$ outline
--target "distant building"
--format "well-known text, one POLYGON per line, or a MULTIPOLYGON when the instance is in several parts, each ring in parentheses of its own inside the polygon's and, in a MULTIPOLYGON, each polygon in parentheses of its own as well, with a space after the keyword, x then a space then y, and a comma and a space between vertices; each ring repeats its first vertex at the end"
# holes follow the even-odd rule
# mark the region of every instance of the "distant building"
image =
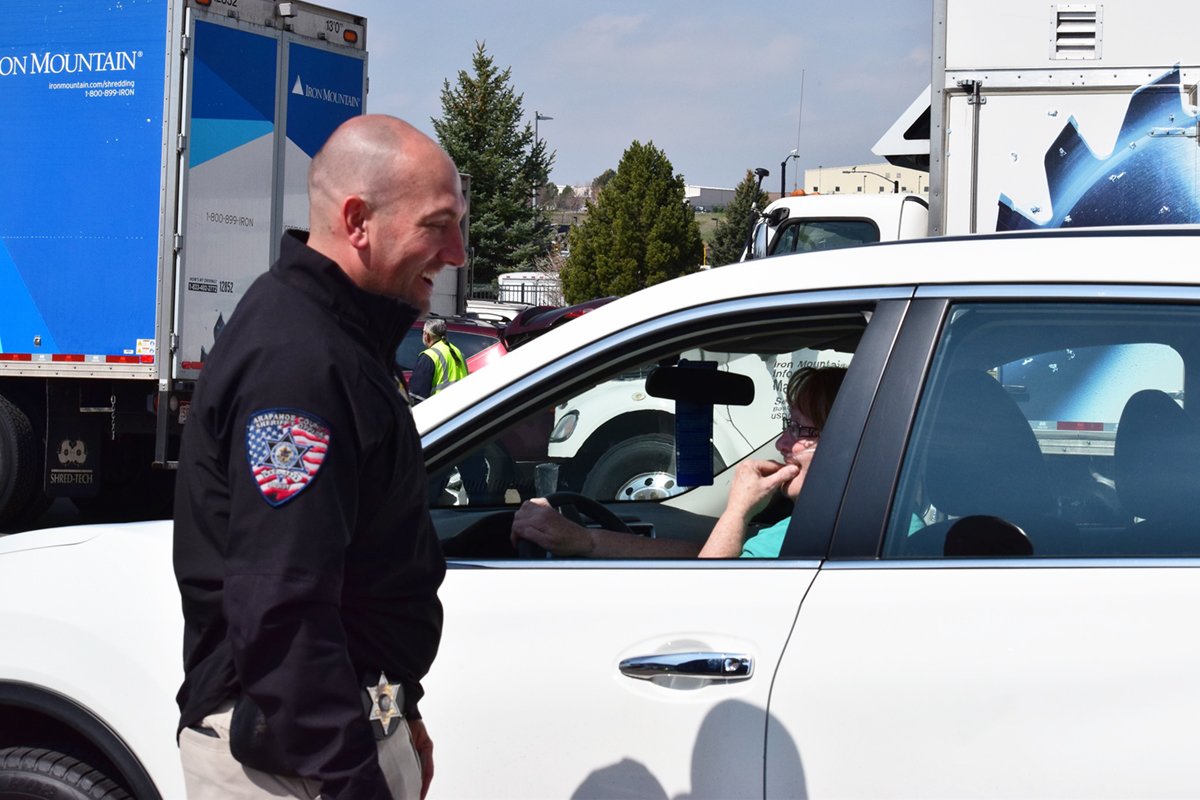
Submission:
POLYGON ((807 193, 832 194, 864 193, 869 194, 889 193, 896 190, 926 196, 929 191, 929 177, 927 172, 898 167, 887 163, 875 163, 843 166, 821 167, 804 170, 804 184, 801 188, 807 193))
MULTIPOLYGON (((712 187, 691 185, 685 185, 685 201, 699 211, 710 211, 723 208, 732 201, 735 190, 731 188, 712 187)), ((590 184, 580 186, 571 186, 574 195, 582 199, 595 199, 590 184)), ((557 185, 560 194, 566 189, 567 184, 557 185)))
POLYGON ((735 189, 725 188, 685 185, 685 201, 698 211, 710 211, 716 208, 724 208, 732 201, 735 189))

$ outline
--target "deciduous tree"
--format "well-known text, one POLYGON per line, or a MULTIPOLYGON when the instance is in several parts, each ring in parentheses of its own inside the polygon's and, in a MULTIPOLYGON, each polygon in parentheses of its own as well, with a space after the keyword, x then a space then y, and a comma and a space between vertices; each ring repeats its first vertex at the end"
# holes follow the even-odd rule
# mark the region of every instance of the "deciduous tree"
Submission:
POLYGON ((565 211, 574 211, 579 210, 582 206, 581 198, 577 194, 571 185, 566 185, 558 196, 556 208, 565 211))
POLYGON ((592 193, 593 197, 598 196, 600 192, 611 180, 616 174, 614 170, 610 168, 607 169, 592 181, 592 193))

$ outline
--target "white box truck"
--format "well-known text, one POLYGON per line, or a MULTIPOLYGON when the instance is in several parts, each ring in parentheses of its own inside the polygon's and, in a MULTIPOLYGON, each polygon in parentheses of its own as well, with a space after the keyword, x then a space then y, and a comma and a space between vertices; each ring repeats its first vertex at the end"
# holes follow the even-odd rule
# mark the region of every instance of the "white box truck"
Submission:
POLYGON ((193 384, 216 337, 248 284, 272 262, 283 229, 307 227, 306 173, 311 157, 339 123, 365 110, 366 80, 366 19, 309 3, 266 0, 146 0, 113 4, 87 0, 38 1, 7 4, 0 32, 0 192, 6 199, 0 206, 0 530, 20 524, 56 497, 69 497, 92 511, 124 515, 151 514, 169 509, 169 470, 193 384))
POLYGON ((914 195, 784 197, 765 208, 750 249, 751 257, 897 239, 1043 228, 1200 223, 1200 152, 1197 135, 1197 85, 1200 80, 1200 4, 1183 0, 1166 0, 1152 5, 1126 0, 1086 3, 1050 3, 1034 0, 982 3, 975 0, 933 0, 932 85, 918 96, 872 149, 894 165, 930 172, 928 202, 914 195))
POLYGON ((1200 223, 1200 151, 1197 147, 1197 84, 1200 79, 1200 4, 1186 0, 1165 0, 1151 4, 1122 0, 1088 3, 1049 3, 1032 0, 982 3, 971 0, 934 0, 931 84, 872 149, 892 163, 930 171, 929 235, 953 235, 1018 229, 1200 223))

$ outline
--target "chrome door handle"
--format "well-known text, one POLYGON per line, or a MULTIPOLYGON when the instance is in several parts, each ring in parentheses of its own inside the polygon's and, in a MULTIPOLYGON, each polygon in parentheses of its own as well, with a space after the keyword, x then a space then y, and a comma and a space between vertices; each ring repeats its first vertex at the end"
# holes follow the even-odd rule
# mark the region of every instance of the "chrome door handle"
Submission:
POLYGON ((712 681, 732 682, 750 679, 753 673, 753 660, 751 656, 737 654, 704 652, 687 652, 635 657, 622 660, 619 665, 620 672, 627 677, 648 680, 658 677, 682 677, 706 679, 712 681))

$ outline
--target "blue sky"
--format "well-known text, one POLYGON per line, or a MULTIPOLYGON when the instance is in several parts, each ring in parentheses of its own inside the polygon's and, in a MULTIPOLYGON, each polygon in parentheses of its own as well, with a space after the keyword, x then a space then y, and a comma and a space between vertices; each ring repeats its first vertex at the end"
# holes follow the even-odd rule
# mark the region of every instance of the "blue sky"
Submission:
POLYGON ((512 86, 524 96, 524 108, 531 122, 535 110, 554 119, 539 123, 539 134, 558 155, 550 178, 557 183, 583 184, 617 163, 631 141, 653 141, 691 185, 734 186, 749 167, 764 166, 772 171, 765 185, 777 190, 780 162, 799 144, 800 159, 788 163, 788 188, 799 164, 802 168, 872 162, 871 146, 930 81, 931 0, 808 0, 779 4, 708 0, 675 1, 581 0, 439 0, 435 2, 399 2, 395 0, 326 0, 325 4, 368 17, 369 82, 368 111, 398 115, 432 135, 431 118, 441 115, 440 94, 444 78, 454 83, 459 70, 468 69, 476 41, 484 41, 497 66, 512 68, 512 86))

